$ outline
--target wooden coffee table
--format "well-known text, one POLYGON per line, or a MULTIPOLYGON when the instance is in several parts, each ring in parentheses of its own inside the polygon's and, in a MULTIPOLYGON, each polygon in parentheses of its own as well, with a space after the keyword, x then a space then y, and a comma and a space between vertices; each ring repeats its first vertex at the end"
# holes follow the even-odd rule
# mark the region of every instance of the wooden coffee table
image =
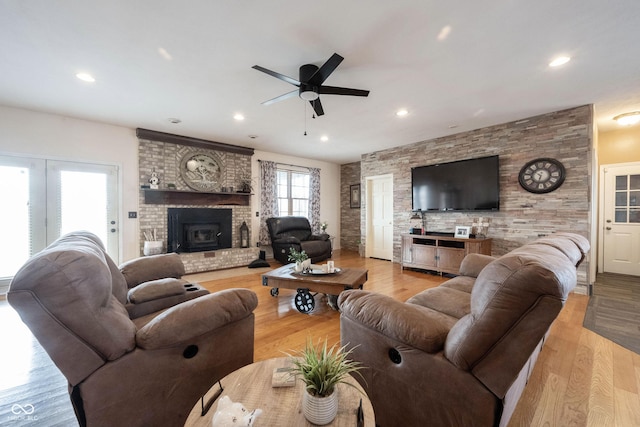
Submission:
POLYGON ((368 277, 368 270, 364 269, 350 268, 338 268, 339 271, 329 274, 308 274, 296 273, 293 268, 294 264, 289 264, 266 273, 262 275, 262 285, 272 287, 271 291, 271 295, 275 297, 279 295, 279 288, 292 289, 297 291, 294 300, 296 308, 302 313, 307 313, 311 311, 315 308, 315 301, 311 292, 327 294, 329 298, 329 305, 336 310, 337 295, 344 290, 353 289, 362 289, 368 277))
MULTIPOLYGON (((254 422, 253 427, 269 426, 288 427, 313 426, 305 419, 302 409, 302 393, 304 393, 304 384, 298 379, 293 387, 272 387, 272 376, 274 368, 290 366, 289 358, 285 357, 257 362, 234 371, 220 381, 224 389, 220 397, 227 395, 234 402, 241 402, 249 412, 259 407, 263 412, 254 422)), ((346 380, 353 386, 339 384, 337 388, 339 401, 338 414, 330 426, 357 427, 357 413, 361 401, 364 422, 363 426, 375 426, 375 420, 373 408, 365 392, 352 376, 346 380)), ((203 406, 199 400, 187 418, 185 427, 211 427, 212 420, 217 408, 217 400, 205 415, 201 415, 203 406)), ((204 397, 204 403, 220 389, 216 383, 207 393, 204 397)))

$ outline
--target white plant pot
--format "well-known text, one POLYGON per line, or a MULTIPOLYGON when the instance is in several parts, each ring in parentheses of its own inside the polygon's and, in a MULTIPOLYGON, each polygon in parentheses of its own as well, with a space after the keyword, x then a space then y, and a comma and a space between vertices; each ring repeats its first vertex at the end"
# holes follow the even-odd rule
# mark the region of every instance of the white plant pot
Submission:
POLYGON ((302 404, 304 416, 310 423, 318 425, 325 425, 331 423, 337 415, 338 409, 338 393, 336 388, 330 396, 322 397, 313 396, 306 392, 303 393, 303 400, 302 404))
POLYGON ((163 241, 145 241, 144 244, 143 249, 143 253, 145 256, 161 254, 163 251, 163 241))

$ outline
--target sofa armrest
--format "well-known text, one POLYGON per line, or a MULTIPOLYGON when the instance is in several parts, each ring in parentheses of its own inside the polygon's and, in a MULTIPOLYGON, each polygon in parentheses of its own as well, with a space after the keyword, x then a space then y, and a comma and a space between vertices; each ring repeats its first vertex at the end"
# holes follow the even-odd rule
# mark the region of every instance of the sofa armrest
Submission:
POLYGON ((300 240, 297 238, 293 236, 287 236, 272 241, 272 244, 281 245, 296 244, 300 245, 300 240))
POLYGON ((318 240, 325 241, 329 240, 330 236, 330 235, 326 233, 321 233, 323 234, 313 234, 309 236, 308 240, 318 240))
POLYGON ((184 285, 189 282, 181 279, 167 278, 146 282, 132 288, 128 292, 127 296, 129 303, 138 304, 166 297, 185 294, 186 290, 184 285))
POLYGON ((236 288, 226 290, 196 298, 177 305, 163 312, 137 331, 136 340, 138 347, 149 350, 170 347, 180 343, 208 333, 227 324, 243 319, 252 314, 258 303, 257 295, 251 290, 236 288))
POLYGON ((401 302, 387 296, 369 291, 355 290, 342 291, 339 297, 338 302, 342 317, 347 318, 354 322, 361 324, 399 342, 428 353, 436 353, 442 350, 449 330, 448 322, 443 318, 444 315, 428 308, 401 302))
POLYGON ((181 278, 185 273, 184 265, 180 256, 176 253, 168 253, 137 258, 126 262, 120 265, 119 268, 125 279, 129 288, 131 288, 145 282, 165 278, 181 278))
POLYGON ((492 256, 474 253, 466 255, 462 262, 459 269, 459 275, 477 278, 481 271, 490 263, 496 259, 492 256))

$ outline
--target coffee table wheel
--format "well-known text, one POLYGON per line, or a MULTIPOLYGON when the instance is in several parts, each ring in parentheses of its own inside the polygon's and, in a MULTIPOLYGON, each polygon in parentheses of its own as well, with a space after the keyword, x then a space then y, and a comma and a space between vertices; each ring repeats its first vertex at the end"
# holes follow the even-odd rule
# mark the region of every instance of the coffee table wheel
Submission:
POLYGON ((294 303, 299 312, 304 313, 308 313, 312 311, 315 307, 315 301, 313 297, 307 289, 298 289, 296 294, 294 298, 294 303))
POLYGON ((270 291, 271 296, 273 297, 277 297, 279 294, 279 288, 271 288, 270 291))

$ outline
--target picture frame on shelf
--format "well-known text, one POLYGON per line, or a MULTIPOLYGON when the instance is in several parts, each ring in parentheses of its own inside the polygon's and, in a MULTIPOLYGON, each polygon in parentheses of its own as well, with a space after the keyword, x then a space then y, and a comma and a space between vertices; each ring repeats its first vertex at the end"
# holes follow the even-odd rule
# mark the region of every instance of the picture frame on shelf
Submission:
POLYGON ((350 208, 359 208, 361 207, 360 196, 360 184, 353 184, 355 185, 350 185, 350 208))
POLYGON ((456 226, 455 228, 455 232, 454 237, 457 238, 468 239, 470 236, 471 227, 469 226, 456 226))

